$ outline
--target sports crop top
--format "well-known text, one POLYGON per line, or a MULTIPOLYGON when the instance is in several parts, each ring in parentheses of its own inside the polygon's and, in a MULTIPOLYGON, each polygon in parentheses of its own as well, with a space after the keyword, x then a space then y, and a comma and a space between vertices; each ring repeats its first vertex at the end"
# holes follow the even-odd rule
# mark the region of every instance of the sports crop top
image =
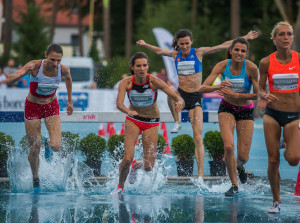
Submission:
POLYGON ((231 60, 232 59, 229 59, 226 66, 224 73, 222 76, 222 80, 228 80, 231 82, 232 86, 230 87, 232 91, 236 92, 237 93, 249 93, 251 89, 252 85, 252 83, 248 77, 246 71, 246 61, 244 58, 242 69, 239 75, 237 76, 232 75, 230 70, 231 60))
POLYGON ((132 83, 131 88, 128 92, 127 94, 130 102, 133 105, 139 107, 145 107, 151 105, 155 103, 157 99, 158 92, 153 90, 150 85, 150 74, 148 74, 147 77, 146 82, 142 84, 136 84, 134 81, 134 74, 132 77, 132 83))
POLYGON ((58 68, 58 75, 55 77, 48 77, 43 74, 43 64, 44 60, 42 60, 41 64, 38 71, 37 75, 35 76, 30 75, 30 93, 34 96, 40 98, 49 98, 55 95, 57 89, 59 84, 61 81, 61 66, 59 63, 58 68))
POLYGON ((268 80, 270 92, 277 92, 284 93, 299 92, 300 78, 299 60, 298 53, 294 51, 292 51, 292 58, 289 64, 281 64, 277 61, 276 56, 276 52, 272 53, 270 56, 270 62, 268 72, 268 80))
POLYGON ((200 62, 195 52, 195 48, 191 48, 190 52, 187 58, 182 58, 181 55, 181 50, 179 51, 175 60, 175 64, 178 76, 179 75, 189 75, 194 74, 200 72, 202 72, 202 62, 200 62))

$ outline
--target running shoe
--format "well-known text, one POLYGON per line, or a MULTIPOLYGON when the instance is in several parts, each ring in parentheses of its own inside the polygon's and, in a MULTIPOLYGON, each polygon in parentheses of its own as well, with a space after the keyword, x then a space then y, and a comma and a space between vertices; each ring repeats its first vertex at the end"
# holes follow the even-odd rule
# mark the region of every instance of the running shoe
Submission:
POLYGON ((117 195, 122 193, 123 192, 123 188, 119 186, 111 192, 110 195, 117 195))
POLYGON ((33 193, 36 194, 40 194, 40 187, 34 187, 33 189, 33 193))
POLYGON ((280 202, 279 201, 275 201, 274 203, 273 201, 273 206, 271 206, 268 210, 269 213, 274 213, 275 214, 280 212, 280 202))
POLYGON ((237 168, 239 176, 240 181, 243 185, 244 184, 247 182, 247 176, 248 176, 244 167, 242 166, 241 168, 237 168))
POLYGON ((40 183, 39 178, 35 178, 34 180, 33 178, 33 191, 35 194, 39 194, 40 192, 40 183))
POLYGON ((172 128, 171 133, 178 133, 178 130, 181 129, 181 123, 179 122, 175 122, 174 125, 173 130, 172 128))
POLYGON ((137 170, 133 167, 135 162, 136 162, 136 159, 134 159, 131 165, 131 168, 128 178, 130 184, 134 184, 136 180, 137 176, 137 170))
POLYGON ((53 157, 53 152, 49 145, 48 146, 47 139, 49 138, 44 137, 45 153, 45 159, 48 163, 52 161, 53 157))
POLYGON ((238 193, 238 187, 237 186, 233 184, 231 188, 225 193, 225 196, 229 196, 232 197, 233 196, 238 195, 239 191, 238 193))

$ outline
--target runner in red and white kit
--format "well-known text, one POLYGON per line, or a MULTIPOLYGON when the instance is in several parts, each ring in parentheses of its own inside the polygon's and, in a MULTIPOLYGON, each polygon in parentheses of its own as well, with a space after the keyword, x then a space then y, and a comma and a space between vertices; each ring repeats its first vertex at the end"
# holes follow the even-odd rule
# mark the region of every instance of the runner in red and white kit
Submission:
POLYGON ((39 157, 41 142, 41 119, 45 119, 45 124, 49 134, 49 139, 45 139, 45 146, 48 150, 48 153, 59 150, 61 143, 61 123, 59 115, 59 107, 56 95, 56 89, 57 89, 62 77, 65 78, 65 81, 68 94, 67 112, 69 116, 73 113, 72 92, 72 79, 70 73, 70 69, 66 66, 60 64, 63 53, 61 46, 57 44, 51 44, 45 53, 46 60, 34 60, 29 62, 3 82, 8 83, 24 76, 30 73, 30 91, 25 102, 25 110, 24 114, 25 118, 25 124, 26 134, 31 148, 28 158, 31 167, 33 178, 33 184, 34 192, 39 193, 40 189, 38 172, 39 164, 39 157))
POLYGON ((267 101, 267 105, 263 120, 265 138, 268 155, 268 176, 273 196, 273 206, 268 209, 269 213, 278 213, 280 210, 280 179, 279 166, 280 162, 279 143, 281 135, 281 128, 283 128, 283 135, 286 146, 284 154, 285 158, 291 166, 297 166, 300 160, 300 99, 299 92, 300 80, 299 53, 291 50, 291 46, 294 38, 292 26, 285 22, 280 22, 275 25, 271 34, 271 38, 278 51, 262 59, 259 66, 260 74, 259 86, 260 88, 260 97, 267 101), (266 92, 266 82, 268 81, 270 92, 266 92))
POLYGON ((139 52, 134 54, 130 61, 130 65, 132 76, 124 79, 120 83, 118 90, 117 101, 117 107, 119 110, 127 115, 125 122, 124 156, 119 168, 120 174, 118 187, 110 193, 113 194, 118 194, 123 191, 124 185, 131 166, 132 165, 129 182, 134 183, 136 174, 135 170, 143 167, 145 171, 151 171, 154 165, 155 161, 158 136, 158 132, 160 113, 156 102, 158 89, 160 89, 175 100, 176 110, 178 112, 184 107, 184 103, 183 99, 169 88, 167 84, 155 76, 148 74, 148 70, 149 66, 148 62, 148 58, 146 54, 139 52), (141 131, 142 131, 142 138, 144 159, 141 162, 134 160, 134 151, 136 142, 141 131), (127 92, 130 103, 129 109, 124 104, 124 99, 127 92))

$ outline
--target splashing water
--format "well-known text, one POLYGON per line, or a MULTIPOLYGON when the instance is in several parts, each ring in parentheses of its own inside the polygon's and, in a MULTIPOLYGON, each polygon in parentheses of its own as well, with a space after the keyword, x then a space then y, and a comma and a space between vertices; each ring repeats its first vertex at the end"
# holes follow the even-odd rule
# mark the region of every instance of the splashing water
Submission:
MULTIPOLYGON (((75 190, 81 192, 85 192, 90 189, 94 190, 100 186, 98 182, 94 177, 93 172, 87 165, 78 161, 74 151, 75 147, 74 145, 73 152, 66 153, 65 143, 62 143, 61 151, 53 153, 53 160, 49 163, 45 160, 44 153, 44 149, 42 146, 39 158, 40 161, 39 166, 39 174, 41 191, 44 192, 70 191, 75 190), (94 183, 91 183, 91 178, 94 183)), ((28 152, 21 148, 17 147, 11 149, 7 160, 8 174, 13 192, 32 192, 32 175, 30 165, 28 161, 28 152)))
MULTIPOLYGON (((163 173, 165 169, 164 163, 166 160, 164 156, 160 156, 160 158, 156 160, 153 168, 149 173, 142 168, 137 170, 137 178, 134 184, 130 184, 127 177, 124 188, 124 193, 133 194, 142 194, 144 195, 151 194, 157 191, 167 183, 167 179, 163 173)), ((114 168, 108 175, 111 180, 106 183, 106 189, 109 191, 113 190, 118 184, 119 172, 119 168, 114 168)), ((135 146, 136 154, 136 159, 142 159, 143 155, 143 149, 142 140, 139 140, 139 144, 135 146)), ((114 165, 115 167, 119 167, 121 160, 119 162, 115 162, 114 165)), ((124 149, 124 145, 122 145, 117 149, 121 150, 124 149)), ((117 154, 120 151, 116 151, 117 154)))

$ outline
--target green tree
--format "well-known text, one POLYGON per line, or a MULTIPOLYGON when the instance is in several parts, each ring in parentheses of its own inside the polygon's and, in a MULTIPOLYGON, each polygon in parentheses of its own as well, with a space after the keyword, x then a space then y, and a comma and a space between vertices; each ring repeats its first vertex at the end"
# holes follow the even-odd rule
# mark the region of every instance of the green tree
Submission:
POLYGON ((49 44, 49 40, 46 32, 45 27, 44 19, 40 16, 39 11, 39 7, 36 5, 34 0, 26 0, 27 4, 27 12, 20 12, 21 16, 21 23, 16 25, 16 29, 19 39, 15 46, 15 50, 16 50, 19 56, 19 61, 23 63, 23 64, 31 60, 42 58, 44 57, 44 53, 46 49, 49 44))

